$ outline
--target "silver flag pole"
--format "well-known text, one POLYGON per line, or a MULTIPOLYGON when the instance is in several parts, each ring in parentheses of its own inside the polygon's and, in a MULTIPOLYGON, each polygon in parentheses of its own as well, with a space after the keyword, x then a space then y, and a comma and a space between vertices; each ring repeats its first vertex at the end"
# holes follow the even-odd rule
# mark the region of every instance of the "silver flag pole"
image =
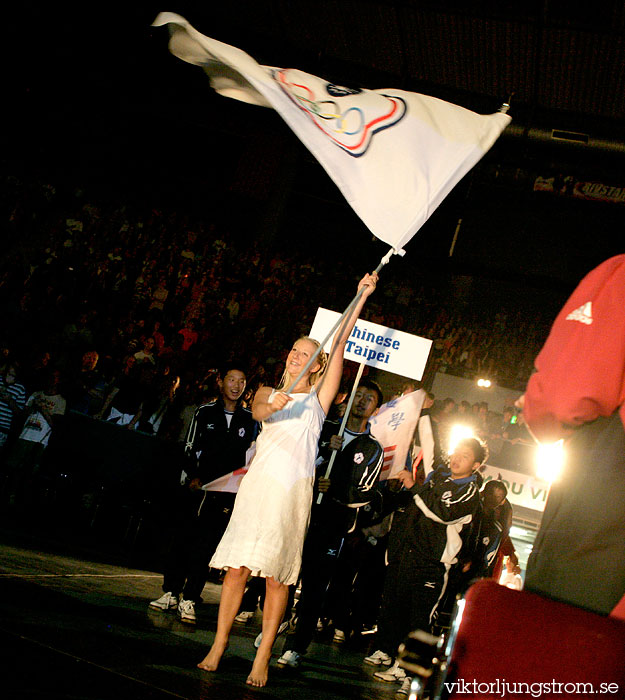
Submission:
MULTIPOLYGON (((320 344, 294 381, 286 393, 290 395, 294 388, 310 368, 321 351, 340 325, 347 319, 360 298, 364 290, 363 287, 357 294, 320 344)), ((397 252, 392 247, 385 256, 384 255, 374 272, 377 273, 388 263, 392 255, 397 252)))

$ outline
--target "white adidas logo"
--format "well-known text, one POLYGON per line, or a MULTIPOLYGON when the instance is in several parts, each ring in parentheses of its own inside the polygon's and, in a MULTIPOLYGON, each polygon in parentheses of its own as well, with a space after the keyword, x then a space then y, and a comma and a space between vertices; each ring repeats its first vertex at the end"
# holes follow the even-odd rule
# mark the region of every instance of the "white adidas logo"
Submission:
POLYGON ((578 321, 585 324, 589 325, 593 323, 592 312, 592 302, 588 302, 583 305, 569 314, 566 318, 566 320, 578 321))

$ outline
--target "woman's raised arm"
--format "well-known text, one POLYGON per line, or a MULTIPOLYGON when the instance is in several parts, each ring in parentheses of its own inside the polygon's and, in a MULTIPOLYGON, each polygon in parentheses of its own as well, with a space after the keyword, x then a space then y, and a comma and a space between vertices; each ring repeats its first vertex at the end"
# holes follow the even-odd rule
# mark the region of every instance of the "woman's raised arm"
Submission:
POLYGON ((378 278, 377 272, 363 276, 358 286, 358 292, 363 291, 350 314, 342 323, 335 335, 330 354, 327 367, 318 390, 318 395, 323 411, 327 414, 339 388, 343 369, 343 357, 346 344, 361 311, 367 299, 375 289, 378 278))

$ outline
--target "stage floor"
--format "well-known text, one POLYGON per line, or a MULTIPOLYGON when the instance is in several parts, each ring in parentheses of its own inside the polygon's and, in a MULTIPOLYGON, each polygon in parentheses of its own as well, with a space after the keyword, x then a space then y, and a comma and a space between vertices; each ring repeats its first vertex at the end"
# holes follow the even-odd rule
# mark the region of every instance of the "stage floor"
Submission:
POLYGON ((195 627, 180 623, 175 614, 149 610, 148 602, 160 595, 161 575, 155 571, 126 568, 116 555, 90 549, 67 548, 64 542, 4 527, 0 531, 0 641, 3 651, 3 698, 77 698, 91 700, 186 698, 245 699, 267 697, 289 700, 392 699, 399 685, 379 683, 371 677, 375 669, 361 663, 369 648, 361 641, 337 646, 329 640, 315 640, 300 669, 282 669, 275 664, 282 642, 280 638, 276 644, 267 688, 254 689, 244 684, 254 655, 253 641, 259 630, 260 612, 247 626, 235 625, 229 650, 217 674, 203 672, 196 668, 212 641, 221 586, 208 583, 203 592, 204 603, 196 608, 198 622, 195 627))

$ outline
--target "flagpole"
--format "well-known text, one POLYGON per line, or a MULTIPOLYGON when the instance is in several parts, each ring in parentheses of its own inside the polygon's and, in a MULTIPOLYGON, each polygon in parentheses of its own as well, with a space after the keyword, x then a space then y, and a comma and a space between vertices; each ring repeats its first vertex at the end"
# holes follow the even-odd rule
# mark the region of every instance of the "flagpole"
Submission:
MULTIPOLYGON (((357 294, 320 344, 287 391, 286 394, 290 395, 296 386, 313 364, 319 354, 339 326, 345 321, 360 298, 364 290, 363 287, 357 294)), ((392 255, 398 253, 395 248, 391 247, 387 253, 383 256, 374 272, 377 273, 388 263, 392 255)))
MULTIPOLYGON (((343 436, 346 425, 353 403, 356 391, 363 373, 365 362, 363 361, 359 366, 359 367, 352 389, 342 420, 338 434, 339 438, 343 436)), ((328 479, 330 475, 338 450, 333 450, 325 473, 325 478, 328 479)), ((321 503, 324 493, 319 493, 317 500, 317 504, 321 503)))

